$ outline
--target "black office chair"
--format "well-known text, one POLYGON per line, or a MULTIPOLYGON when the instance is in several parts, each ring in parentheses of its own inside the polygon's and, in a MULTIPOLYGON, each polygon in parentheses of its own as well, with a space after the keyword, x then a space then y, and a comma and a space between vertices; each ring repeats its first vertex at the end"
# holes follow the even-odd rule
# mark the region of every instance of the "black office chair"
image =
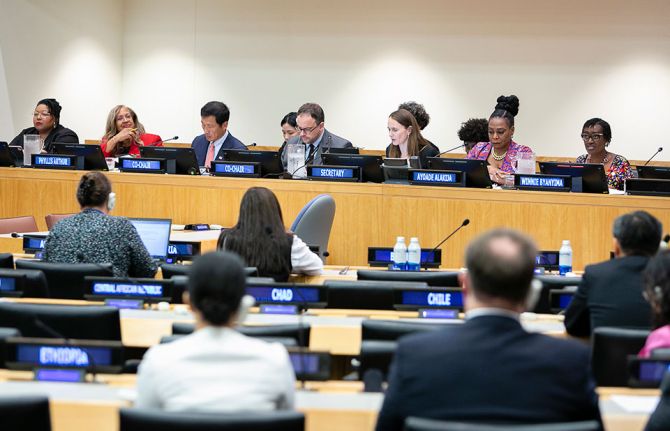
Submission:
MULTIPOLYGON (((239 332, 247 336, 262 339, 269 342, 278 342, 289 347, 295 346, 302 347, 308 347, 310 336, 310 324, 305 323, 300 325, 296 324, 271 325, 265 326, 244 326, 237 328, 239 332)), ((172 335, 186 335, 191 333, 195 330, 195 326, 189 323, 175 322, 172 326, 172 335)), ((165 342, 173 341, 173 339, 166 338, 165 342)))
MULTIPOLYGON (((175 276, 181 276, 179 275, 188 276, 190 269, 191 265, 175 264, 165 264, 161 264, 162 277, 165 279, 172 278, 175 276)), ((245 267, 245 273, 247 277, 257 276, 258 272, 257 267, 245 267)))
POLYGON ((397 340, 401 337, 412 333, 447 329, 453 326, 449 324, 427 323, 395 321, 373 320, 364 320, 361 325, 362 327, 362 339, 360 353, 359 379, 364 380, 367 374, 370 370, 378 370, 381 374, 383 381, 387 380, 390 365, 397 346, 397 340))
POLYGON ((49 401, 46 396, 5 395, 0 397, 0 429, 10 431, 18 430, 41 431, 51 431, 49 401))
POLYGON ((304 414, 292 411, 229 413, 198 413, 176 412, 165 412, 157 410, 150 410, 123 408, 120 411, 120 431, 143 431, 150 430, 173 431, 303 431, 305 423, 304 414))
POLYGON ((426 282, 403 282, 381 281, 325 281, 324 284, 327 290, 327 307, 335 309, 361 309, 384 310, 393 310, 395 301, 394 294, 394 287, 411 287, 425 288, 428 286, 426 282))
POLYGON ((478 423, 471 423, 452 421, 443 421, 413 417, 408 417, 405 422, 405 431, 597 431, 601 429, 600 424, 596 421, 586 421, 538 424, 507 424, 501 425, 478 423))
POLYGON ((570 286, 578 286, 581 281, 581 277, 577 277, 571 276, 572 277, 553 275, 536 275, 535 278, 542 282, 542 289, 538 301, 532 311, 536 313, 550 314, 551 310, 550 291, 563 289, 570 286))
POLYGON ((47 279, 43 272, 39 270, 5 269, 0 269, 0 278, 4 276, 20 277, 21 281, 18 282, 18 287, 20 290, 20 297, 33 298, 49 298, 50 296, 49 290, 47 286, 47 279))
POLYGON ((614 327, 599 327, 594 330, 592 336, 592 367, 597 386, 627 386, 628 382, 627 375, 627 355, 636 355, 644 345, 650 331, 646 329, 634 329, 614 327))
POLYGON ((39 270, 45 273, 50 294, 52 298, 67 299, 84 299, 84 278, 87 276, 93 276, 106 277, 113 276, 112 265, 108 263, 103 264, 85 263, 70 264, 64 263, 55 263, 21 260, 17 260, 15 263, 17 269, 28 269, 39 270))
POLYGON ((373 270, 357 270, 357 280, 388 281, 415 282, 426 282, 429 286, 450 287, 460 287, 458 279, 458 272, 442 271, 395 271, 373 270))
POLYGON ((0 253, 0 268, 10 269, 14 269, 14 264, 13 255, 10 253, 0 253))
POLYGON ((24 337, 55 338, 105 340, 121 341, 119 310, 113 307, 101 306, 73 306, 42 304, 8 303, 0 303, 0 327, 8 327, 18 329, 24 337))

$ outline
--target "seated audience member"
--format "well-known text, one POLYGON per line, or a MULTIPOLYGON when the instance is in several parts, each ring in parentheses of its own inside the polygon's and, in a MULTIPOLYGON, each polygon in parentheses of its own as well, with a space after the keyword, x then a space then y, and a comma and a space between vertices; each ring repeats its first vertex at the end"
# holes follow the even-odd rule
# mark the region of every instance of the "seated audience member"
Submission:
POLYGON ((204 166, 210 168, 212 160, 223 160, 223 150, 227 149, 246 150, 246 146, 229 132, 228 127, 230 112, 228 108, 224 103, 216 101, 212 101, 205 104, 201 109, 201 124, 204 134, 197 136, 193 141, 191 146, 195 151, 199 166, 204 166))
POLYGON ((131 222, 125 218, 108 215, 115 205, 115 197, 109 179, 101 172, 90 172, 83 175, 79 183, 76 195, 82 212, 59 221, 50 231, 45 243, 45 260, 49 262, 72 263, 112 263, 114 277, 154 277, 157 267, 131 222))
POLYGON ((643 281, 642 274, 649 260, 658 250, 662 232, 661 222, 645 211, 636 211, 618 217, 613 224, 613 243, 615 258, 598 264, 586 266, 581 282, 572 300, 565 313, 565 326, 568 333, 574 336, 589 336, 596 327, 606 326, 650 328, 651 323, 651 312, 650 307, 643 297, 643 281))
POLYGON ((650 417, 644 431, 666 431, 670 429, 670 372, 666 371, 660 387, 661 395, 659 402, 650 417))
MULTIPOLYGON (((421 132, 428 126, 430 120, 430 116, 425 109, 423 105, 418 103, 414 101, 410 101, 402 103, 398 106, 398 110, 404 109, 410 112, 414 116, 421 132)), ((433 143, 426 139, 431 145, 433 143)))
POLYGON ((643 273, 644 285, 643 295, 651 305, 654 329, 647 338, 645 345, 638 356, 645 358, 650 357, 652 351, 661 348, 670 348, 670 251, 665 250, 651 258, 643 273))
POLYGON ((296 120, 297 118, 297 112, 290 112, 283 117, 280 124, 284 141, 283 142, 279 150, 278 150, 280 158, 282 158, 284 150, 288 140, 293 137, 298 136, 300 132, 299 132, 296 120))
POLYGON ((465 323, 452 328, 409 336, 400 339, 391 368, 388 387, 375 429, 382 431, 402 430, 405 419, 410 416, 441 420, 498 423, 540 423, 600 420, 595 384, 589 371, 589 349, 577 341, 562 339, 525 331, 519 321, 519 314, 524 311, 533 276, 536 249, 531 240, 516 231, 500 229, 484 233, 469 244, 466 253, 466 271, 461 277, 465 298, 465 323))
POLYGON ((504 183, 505 177, 509 174, 514 172, 513 160, 517 157, 517 153, 533 153, 529 147, 520 145, 513 141, 514 127, 514 118, 517 114, 519 109, 519 100, 516 96, 499 96, 495 108, 488 121, 488 132, 489 142, 478 142, 467 154, 467 159, 487 160, 489 173, 492 181, 500 184, 504 183))
POLYGON ((189 273, 188 292, 184 293, 183 302, 190 305, 196 321, 196 332, 167 344, 155 345, 146 353, 139 367, 137 381, 138 394, 135 406, 139 408, 153 408, 171 411, 189 411, 228 412, 246 410, 269 410, 293 408, 295 377, 286 349, 278 343, 270 343, 245 336, 234 329, 239 316, 244 315, 249 305, 243 299, 245 292, 245 275, 242 261, 232 253, 212 252, 196 258, 189 273))
POLYGON ((302 273, 310 275, 319 275, 322 271, 323 263, 319 257, 309 249, 307 245, 295 234, 285 230, 281 208, 277 199, 272 191, 263 187, 251 187, 244 195, 241 201, 238 222, 234 227, 222 231, 217 244, 217 249, 235 252, 241 256, 248 266, 257 268, 259 277, 271 277, 278 281, 287 281, 290 273, 302 273))
POLYGON ((106 125, 106 130, 100 144, 105 157, 116 157, 126 155, 140 157, 140 146, 162 146, 162 140, 160 136, 153 134, 146 133, 143 125, 140 123, 136 114, 132 109, 124 105, 117 105, 109 112, 106 125))
MULTIPOLYGON (((325 115, 321 106, 315 103, 305 103, 298 109, 296 121, 299 134, 289 139, 286 144, 301 144, 305 146, 305 160, 306 164, 320 165, 322 162, 321 154, 326 152, 331 148, 354 148, 351 142, 328 131, 325 127, 325 115)), ((282 159, 285 168, 287 164, 287 154, 284 152, 282 159)))
POLYGON ((582 129, 581 137, 584 143, 587 154, 579 156, 576 160, 576 163, 586 163, 603 164, 607 175, 608 187, 612 189, 623 190, 625 180, 633 176, 632 169, 627 159, 614 153, 609 152, 607 148, 610 144, 612 137, 611 129, 609 123, 599 118, 593 118, 586 121, 582 129))
POLYGON ((386 157, 408 159, 413 156, 418 156, 422 167, 427 167, 427 158, 439 155, 439 149, 434 145, 427 141, 421 134, 420 129, 413 115, 408 111, 404 109, 400 109, 390 114, 388 121, 388 131, 391 142, 386 149, 386 157))
POLYGON ((33 115, 33 127, 28 128, 23 130, 11 141, 10 145, 23 147, 23 136, 27 134, 35 135, 39 134, 42 145, 42 152, 48 153, 53 151, 53 143, 78 143, 79 139, 76 133, 60 124, 60 115, 62 108, 56 99, 43 99, 38 102, 33 115))
POLYGON ((479 142, 486 142, 488 139, 488 121, 484 118, 472 118, 461 124, 461 127, 457 133, 459 138, 465 144, 465 152, 469 153, 472 148, 479 142))

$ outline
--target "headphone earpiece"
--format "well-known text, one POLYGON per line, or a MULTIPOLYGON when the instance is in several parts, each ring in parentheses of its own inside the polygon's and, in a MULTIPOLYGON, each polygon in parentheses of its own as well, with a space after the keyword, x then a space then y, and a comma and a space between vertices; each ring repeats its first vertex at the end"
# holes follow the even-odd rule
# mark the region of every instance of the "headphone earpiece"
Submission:
POLYGON ((656 298, 657 301, 662 301, 663 297, 663 293, 661 287, 657 285, 658 286, 654 286, 654 294, 656 298))
POLYGON ((237 320, 236 325, 241 326, 246 318, 248 313, 249 309, 255 305, 255 298, 250 295, 244 295, 241 300, 237 313, 237 320))
POLYGON ((114 192, 110 192, 108 196, 107 207, 108 211, 112 211, 114 209, 116 202, 116 195, 114 192))

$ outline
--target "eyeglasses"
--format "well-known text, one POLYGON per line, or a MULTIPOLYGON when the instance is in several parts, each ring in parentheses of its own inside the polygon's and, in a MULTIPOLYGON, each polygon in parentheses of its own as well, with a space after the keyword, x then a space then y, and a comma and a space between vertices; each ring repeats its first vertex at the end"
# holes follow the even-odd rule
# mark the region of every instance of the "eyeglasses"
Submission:
POLYGON ((593 134, 581 134, 581 137, 584 142, 586 142, 590 140, 597 141, 603 138, 604 136, 604 134, 600 133, 595 133, 593 134))
POLYGON ((33 118, 45 118, 51 116, 51 113, 47 112, 34 112, 33 114, 33 118))
POLYGON ((115 120, 117 121, 130 120, 132 119, 132 115, 131 114, 127 114, 125 115, 121 115, 117 116, 115 120))
POLYGON ((317 128, 321 123, 309 128, 305 128, 297 127, 297 129, 302 135, 302 133, 309 134, 317 128))

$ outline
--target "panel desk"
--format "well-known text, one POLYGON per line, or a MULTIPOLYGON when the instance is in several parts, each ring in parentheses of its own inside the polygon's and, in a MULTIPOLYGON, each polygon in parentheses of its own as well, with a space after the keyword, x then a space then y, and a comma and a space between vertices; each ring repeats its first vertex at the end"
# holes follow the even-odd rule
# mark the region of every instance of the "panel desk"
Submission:
MULTIPOLYGON (((53 431, 80 431, 95 429, 101 431, 118 431, 118 409, 132 405, 132 401, 135 397, 135 375, 99 376, 105 384, 57 383, 43 383, 28 381, 33 373, 0 370, 0 392, 6 395, 41 394, 50 397, 52 424, 53 431)), ((296 394, 296 408, 306 414, 306 431, 333 431, 337 430, 370 431, 374 429, 377 415, 383 401, 382 393, 362 393, 359 382, 308 382, 306 386, 309 390, 299 390, 296 394)), ((642 431, 658 395, 658 390, 618 388, 599 388, 600 406, 607 431, 642 431), (635 412, 627 409, 622 397, 646 405, 635 412)))
MULTIPOLYGON (((558 250, 563 239, 571 239, 574 252, 573 268, 580 271, 587 264, 607 259, 611 248, 611 223, 616 216, 638 209, 648 210, 662 221, 665 226, 670 226, 670 199, 656 197, 474 189, 363 183, 344 183, 292 180, 250 179, 123 173, 113 172, 108 174, 117 195, 116 216, 171 218, 175 224, 206 223, 230 226, 236 223, 240 199, 249 186, 265 186, 275 191, 282 206, 285 222, 288 226, 306 203, 318 194, 327 193, 334 197, 337 207, 329 247, 330 257, 328 263, 343 265, 366 265, 368 246, 393 246, 396 235, 417 236, 425 248, 435 245, 467 217, 472 222, 443 246, 443 268, 463 267, 463 249, 474 236, 488 229, 501 226, 519 229, 533 236, 541 249, 558 250)), ((79 211, 74 194, 82 172, 11 168, 0 168, 0 217, 34 215, 41 230, 45 230, 44 216, 51 213, 70 213, 79 211)))

